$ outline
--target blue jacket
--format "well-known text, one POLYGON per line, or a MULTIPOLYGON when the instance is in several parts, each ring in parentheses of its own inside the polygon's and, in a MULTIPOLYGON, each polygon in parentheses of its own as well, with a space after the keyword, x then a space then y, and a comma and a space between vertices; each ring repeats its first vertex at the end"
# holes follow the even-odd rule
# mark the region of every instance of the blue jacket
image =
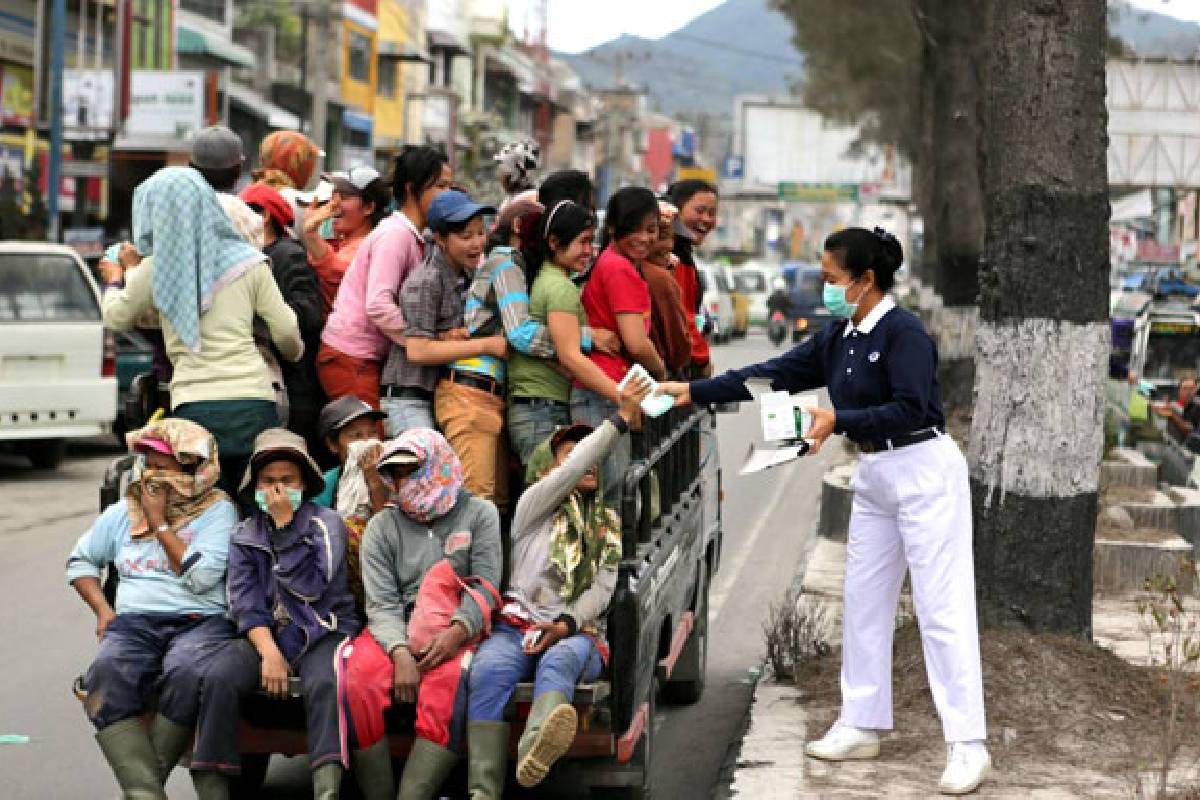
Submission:
POLYGON ((259 511, 242 522, 233 534, 229 553, 228 588, 230 613, 240 633, 244 634, 255 627, 270 627, 284 657, 292 664, 326 634, 335 632, 352 637, 359 629, 353 598, 348 588, 346 574, 346 531, 340 516, 334 511, 306 502, 300 506, 289 524, 279 530, 266 512, 259 511))

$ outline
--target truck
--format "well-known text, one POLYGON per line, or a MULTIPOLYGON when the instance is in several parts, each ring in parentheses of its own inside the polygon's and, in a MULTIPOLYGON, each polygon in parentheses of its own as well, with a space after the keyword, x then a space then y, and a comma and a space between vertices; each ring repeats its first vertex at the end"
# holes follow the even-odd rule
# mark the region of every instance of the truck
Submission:
MULTIPOLYGON (((633 461, 624 479, 620 506, 623 552, 617 586, 608 611, 609 667, 598 681, 578 686, 574 700, 581 721, 574 745, 555 770, 569 770, 573 785, 588 786, 592 796, 636 800, 653 796, 654 722, 658 703, 692 704, 702 697, 707 668, 709 588, 719 565, 723 535, 721 512, 722 474, 717 450, 714 411, 701 408, 677 408, 656 419, 645 418, 641 430, 632 432, 633 461)), ((281 701, 260 694, 244 707, 240 736, 243 771, 232 792, 239 797, 257 797, 271 757, 305 754, 306 744, 301 690, 295 678, 290 698, 281 701)), ((388 711, 389 740, 393 756, 403 758, 411 746, 415 706, 397 704, 388 711)), ((127 485, 134 456, 116 458, 107 471, 100 492, 100 509, 118 501, 127 485)), ((510 764, 532 700, 532 683, 520 684, 507 712, 513 723, 510 764)), ((111 602, 115 595, 115 570, 111 570, 104 586, 111 602)), ((78 680, 74 689, 82 701, 87 695, 78 680)), ((155 390, 150 382, 138 383, 147 392, 155 390)))

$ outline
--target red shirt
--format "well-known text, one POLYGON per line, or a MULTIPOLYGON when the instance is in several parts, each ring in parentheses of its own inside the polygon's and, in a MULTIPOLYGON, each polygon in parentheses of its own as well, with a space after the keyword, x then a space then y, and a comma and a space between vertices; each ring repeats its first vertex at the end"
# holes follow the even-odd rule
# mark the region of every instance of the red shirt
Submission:
MULTIPOLYGON (((617 314, 641 314, 647 335, 651 329, 651 303, 648 285, 633 263, 609 246, 600 255, 582 292, 582 303, 587 314, 589 326, 618 332, 617 314)), ((593 350, 588 356, 613 380, 620 383, 632 364, 623 354, 614 356, 593 350)))
POLYGON ((700 311, 701 301, 698 274, 695 266, 681 259, 671 272, 680 288, 681 299, 690 319, 689 332, 692 342, 691 361, 697 366, 703 366, 709 363, 710 357, 709 345, 703 334, 696 326, 694 315, 700 311))

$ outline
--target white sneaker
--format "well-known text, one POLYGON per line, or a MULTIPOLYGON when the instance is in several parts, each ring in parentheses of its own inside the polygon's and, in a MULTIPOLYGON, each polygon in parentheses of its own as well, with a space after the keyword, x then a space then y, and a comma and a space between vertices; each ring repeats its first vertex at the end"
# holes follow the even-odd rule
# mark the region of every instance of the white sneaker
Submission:
POLYGON ((805 754, 811 757, 828 761, 871 759, 877 757, 879 752, 879 736, 874 730, 857 728, 843 723, 839 720, 830 729, 822 739, 805 744, 805 754))
POLYGON ((955 742, 948 745, 946 766, 939 783, 939 790, 942 794, 953 795, 964 795, 973 792, 989 776, 991 769, 990 755, 982 742, 955 742))

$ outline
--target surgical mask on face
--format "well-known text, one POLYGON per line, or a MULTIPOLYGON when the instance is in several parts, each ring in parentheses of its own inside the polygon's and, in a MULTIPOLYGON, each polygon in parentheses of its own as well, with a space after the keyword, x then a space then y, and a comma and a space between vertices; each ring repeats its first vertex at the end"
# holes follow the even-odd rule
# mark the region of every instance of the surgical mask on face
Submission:
MULTIPOLYGON (((297 511, 303 501, 303 490, 287 488, 285 492, 288 498, 292 511, 297 511)), ((263 512, 269 512, 269 502, 267 497, 267 493, 263 490, 256 490, 254 494, 256 503, 263 512)))
POLYGON ((858 307, 858 302, 848 302, 846 295, 848 286, 832 284, 825 282, 823 289, 823 304, 832 315, 842 318, 851 318, 858 307))

